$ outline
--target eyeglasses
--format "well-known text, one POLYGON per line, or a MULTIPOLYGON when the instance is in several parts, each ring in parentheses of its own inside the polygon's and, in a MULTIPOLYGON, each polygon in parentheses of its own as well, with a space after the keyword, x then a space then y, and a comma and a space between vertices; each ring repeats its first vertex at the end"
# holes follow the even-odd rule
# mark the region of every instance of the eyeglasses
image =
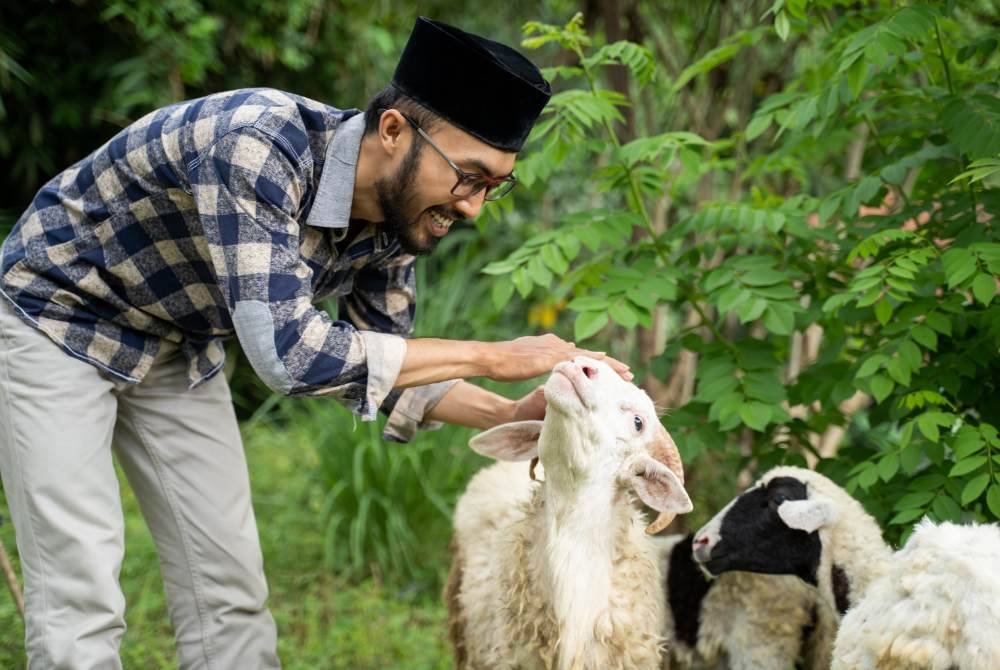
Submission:
MULTIPOLYGON (((459 198, 470 198, 485 190, 485 200, 490 201, 498 200, 511 191, 517 183, 517 179, 513 174, 499 178, 492 177, 476 172, 467 172, 458 167, 441 149, 419 125, 407 114, 399 112, 413 128, 449 165, 456 172, 457 180, 450 193, 459 198)), ((380 113, 388 110, 382 109, 380 113)))

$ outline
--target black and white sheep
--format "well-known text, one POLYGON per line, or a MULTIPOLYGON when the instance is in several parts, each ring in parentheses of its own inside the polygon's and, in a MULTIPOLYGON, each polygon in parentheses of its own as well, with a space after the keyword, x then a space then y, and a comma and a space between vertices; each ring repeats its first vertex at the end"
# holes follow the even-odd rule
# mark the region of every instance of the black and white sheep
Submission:
POLYGON ((693 542, 695 558, 713 575, 733 570, 795 575, 818 588, 820 597, 845 617, 835 645, 833 667, 848 670, 930 668, 937 670, 995 670, 1000 667, 1000 636, 995 635, 1000 611, 1000 543, 997 526, 972 525, 961 528, 946 523, 938 527, 925 521, 914 536, 917 541, 894 556, 874 519, 844 490, 819 473, 799 468, 781 467, 769 471, 752 487, 731 502, 697 533, 693 542))
POLYGON ((665 669, 789 670, 794 667, 809 670, 828 670, 836 626, 835 615, 827 610, 814 589, 792 575, 767 575, 748 572, 728 572, 713 579, 708 578, 692 556, 692 534, 657 538, 664 568, 664 592, 667 605, 665 669))
MULTIPOLYGON (((545 386, 547 409, 545 422, 523 422, 496 427, 473 438, 471 448, 504 461, 540 458, 544 481, 531 481, 523 464, 498 463, 475 475, 457 504, 454 518, 453 563, 446 594, 457 667, 470 669, 655 670, 662 664, 663 598, 649 597, 659 591, 661 575, 655 549, 633 496, 668 517, 691 510, 677 448, 657 418, 653 404, 643 391, 620 378, 608 365, 583 357, 557 365, 545 386)), ((661 528, 669 519, 663 518, 653 525, 661 528)))

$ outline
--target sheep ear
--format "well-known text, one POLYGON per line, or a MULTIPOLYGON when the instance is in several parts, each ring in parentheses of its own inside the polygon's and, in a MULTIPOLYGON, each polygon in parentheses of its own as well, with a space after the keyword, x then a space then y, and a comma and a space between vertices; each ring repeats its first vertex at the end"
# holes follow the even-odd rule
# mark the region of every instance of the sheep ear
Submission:
POLYGON ((646 529, 648 533, 655 533, 664 528, 672 519, 674 515, 689 512, 693 509, 692 503, 683 485, 674 472, 655 459, 648 457, 641 457, 631 464, 629 475, 632 487, 641 500, 648 506, 661 513, 660 517, 646 529))
POLYGON ((805 531, 810 533, 832 523, 837 517, 836 506, 828 499, 820 497, 810 499, 786 501, 780 504, 777 509, 778 514, 785 524, 791 528, 805 531))
POLYGON ((470 448, 485 456, 503 461, 525 461, 537 457, 538 451, 538 443, 543 423, 542 421, 532 420, 503 424, 488 430, 473 437, 469 443, 470 448))

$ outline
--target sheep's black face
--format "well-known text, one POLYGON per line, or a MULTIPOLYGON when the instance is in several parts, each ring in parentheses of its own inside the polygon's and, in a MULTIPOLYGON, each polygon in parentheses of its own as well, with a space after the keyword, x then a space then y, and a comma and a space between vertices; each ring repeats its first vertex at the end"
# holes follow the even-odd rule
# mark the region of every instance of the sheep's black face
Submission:
POLYGON ((738 497, 698 533, 693 542, 695 557, 709 572, 716 575, 735 570, 769 574, 793 574, 815 585, 820 554, 820 540, 818 534, 790 528, 778 515, 778 506, 785 501, 806 499, 808 495, 805 484, 791 477, 776 477, 765 484, 749 490, 738 497))

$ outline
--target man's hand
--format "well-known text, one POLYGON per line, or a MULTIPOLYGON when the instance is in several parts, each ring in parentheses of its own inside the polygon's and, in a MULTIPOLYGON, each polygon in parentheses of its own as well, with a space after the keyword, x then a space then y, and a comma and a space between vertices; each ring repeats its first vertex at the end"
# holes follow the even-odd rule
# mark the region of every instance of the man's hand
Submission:
POLYGON ((539 420, 543 420, 545 415, 547 403, 544 394, 544 385, 540 385, 523 397, 515 401, 511 421, 539 420))
POLYGON ((511 341, 491 342, 466 341, 425 338, 407 339, 405 357, 393 387, 403 388, 447 380, 483 376, 499 381, 521 381, 548 374, 556 364, 581 355, 604 361, 628 382, 634 378, 628 366, 600 352, 583 349, 552 334, 537 336, 524 336, 511 341))
POLYGON ((525 336, 510 341, 490 343, 490 358, 485 376, 498 381, 515 381, 527 379, 550 372, 557 363, 582 355, 606 362, 628 382, 633 378, 628 366, 600 352, 577 348, 575 343, 565 341, 551 334, 539 336, 525 336))

